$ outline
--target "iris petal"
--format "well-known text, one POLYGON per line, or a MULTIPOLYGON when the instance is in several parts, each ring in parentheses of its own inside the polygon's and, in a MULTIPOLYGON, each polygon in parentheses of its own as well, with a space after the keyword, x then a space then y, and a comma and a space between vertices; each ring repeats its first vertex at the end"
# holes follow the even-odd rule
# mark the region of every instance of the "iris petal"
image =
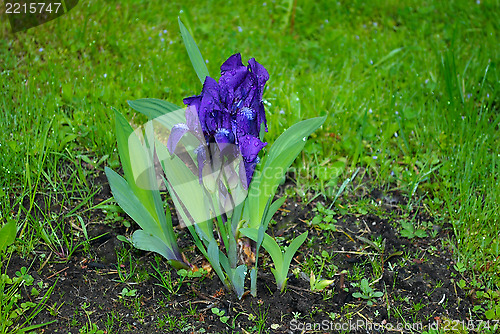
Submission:
POLYGON ((186 117, 186 122, 188 127, 193 134, 203 143, 205 140, 203 133, 203 131, 198 115, 197 108, 193 106, 188 106, 185 113, 186 117))
POLYGON ((239 167, 239 170, 240 180, 242 184, 244 189, 248 189, 257 165, 260 161, 258 157, 253 161, 251 162, 246 162, 242 161, 239 167))
POLYGON ((222 74, 221 78, 219 80, 219 84, 221 88, 221 91, 227 94, 220 94, 228 98, 224 101, 228 104, 234 100, 235 96, 235 91, 244 83, 247 78, 248 74, 249 74, 245 66, 240 67, 240 68, 228 71, 222 74))
POLYGON ((217 82, 212 78, 207 76, 204 83, 202 91, 202 97, 200 105, 198 109, 198 114, 201 125, 204 132, 213 132, 216 128, 217 123, 216 116, 213 110, 220 110, 219 103, 219 87, 217 82))
POLYGON ((214 137, 215 137, 215 140, 219 147, 220 151, 223 151, 228 144, 234 144, 234 136, 231 131, 228 130, 223 128, 223 129, 218 130, 214 137))
POLYGON ((194 96, 185 98, 183 99, 183 103, 187 105, 196 107, 197 111, 200 107, 202 96, 203 95, 197 95, 199 96, 194 96))
POLYGON ((206 158, 206 145, 201 144, 195 151, 196 155, 197 153, 198 170, 199 180, 200 184, 203 184, 202 173, 205 164, 206 158))
POLYGON ((240 53, 236 53, 228 58, 221 66, 221 71, 228 71, 239 68, 240 67, 244 67, 243 63, 242 65, 241 55, 240 53))
POLYGON ((253 58, 251 58, 248 62, 251 72, 253 73, 257 76, 258 80, 259 87, 262 89, 267 81, 269 80, 269 75, 267 70, 259 63, 253 58))
POLYGON ((177 145, 179 141, 182 137, 189 129, 187 125, 183 123, 180 123, 173 126, 167 142, 167 148, 171 155, 172 154, 173 154, 177 145))
POLYGON ((239 146, 243 157, 245 161, 250 162, 254 161, 257 157, 258 154, 263 147, 267 145, 267 143, 263 143, 260 139, 251 135, 246 135, 239 138, 239 146))
POLYGON ((238 136, 241 136, 249 134, 255 137, 258 137, 259 133, 258 134, 256 114, 254 110, 248 107, 244 107, 237 113, 236 118, 236 122, 235 122, 237 130, 238 136))

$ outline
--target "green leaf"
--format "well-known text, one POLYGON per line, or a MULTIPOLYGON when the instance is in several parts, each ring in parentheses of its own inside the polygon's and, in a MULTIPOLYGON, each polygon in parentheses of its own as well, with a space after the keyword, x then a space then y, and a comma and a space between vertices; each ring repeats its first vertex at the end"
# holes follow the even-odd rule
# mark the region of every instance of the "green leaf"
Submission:
POLYGON ((206 64, 193 38, 189 32, 178 17, 178 21, 182 37, 187 51, 190 59, 195 71, 199 78, 202 84, 204 83, 205 79, 209 74, 206 64))
POLYGON ((214 240, 212 240, 209 244, 207 252, 208 258, 210 261, 212 266, 219 266, 219 250, 217 244, 218 243, 214 240))
POLYGON ((141 202, 135 195, 127 181, 120 176, 115 172, 107 167, 106 166, 105 172, 109 182, 113 196, 122 209, 133 219, 137 222, 142 229, 152 234, 161 238, 166 244, 167 240, 162 231, 159 224, 141 202))
POLYGON ((177 110, 182 110, 184 108, 163 100, 151 98, 142 98, 144 99, 131 100, 127 101, 130 107, 143 114, 150 119, 154 119, 165 115, 177 110))
POLYGON ((230 272, 230 280, 237 295, 240 300, 244 292, 244 285, 247 267, 243 264, 234 269, 233 268, 230 272))
POLYGON ((266 214, 265 223, 266 228, 267 226, 267 225, 270 221, 279 208, 283 205, 286 200, 286 196, 284 196, 273 202, 273 203, 266 214))
MULTIPOLYGON (((281 274, 283 265, 283 254, 279 246, 275 240, 267 234, 264 234, 264 238, 262 244, 271 257, 273 261, 276 270, 281 274)), ((241 228, 240 231, 242 234, 256 242, 258 241, 258 230, 253 228, 241 228)))
POLYGON ((316 280, 313 285, 312 280, 311 283, 312 287, 311 290, 314 291, 321 291, 325 289, 327 287, 334 283, 334 280, 316 280))
POLYGON ((130 240, 124 236, 122 235, 118 235, 117 238, 120 241, 126 243, 130 243, 130 240))
POLYGON ((170 130, 175 125, 181 123, 185 123, 185 108, 176 105, 166 101, 158 99, 150 98, 145 98, 143 99, 133 100, 127 101, 130 106, 137 111, 147 116, 150 120, 154 120, 162 124, 166 129, 170 130))
POLYGON ((80 215, 76 215, 77 219, 79 220, 82 231, 86 240, 89 240, 88 235, 88 234, 85 223, 80 215))
MULTIPOLYGON (((286 285, 288 269, 290 262, 289 262, 287 267, 284 266, 285 261, 284 256, 279 246, 275 240, 267 234, 264 234, 264 238, 262 244, 271 257, 273 261, 275 268, 270 268, 275 278, 278 287, 282 292, 286 285)), ((259 230, 251 228, 243 228, 239 231, 247 237, 255 241, 258 241, 259 234, 259 230)), ((295 245, 291 245, 288 247, 295 247, 295 245)), ((301 235, 299 238, 303 236, 301 235)))
POLYGON ((310 287, 311 291, 314 291, 315 290, 316 280, 315 275, 313 271, 311 271, 310 276, 309 283, 310 281, 310 287))
POLYGON ((262 218, 265 204, 268 198, 274 194, 287 170, 302 150, 309 135, 324 123, 326 116, 305 120, 293 125, 282 134, 273 144, 261 168, 252 180, 248 194, 248 203, 245 207, 243 215, 244 219, 248 221, 248 227, 257 228, 262 218))
POLYGON ((500 303, 499 305, 493 306, 493 308, 485 312, 485 315, 488 320, 500 320, 500 303))
POLYGON ((302 150, 305 144, 302 140, 283 152, 260 172, 255 175, 250 187, 248 195, 248 206, 245 206, 244 216, 249 214, 248 226, 257 229, 263 216, 266 202, 270 196, 273 196, 283 177, 287 170, 302 150))
POLYGON ((34 286, 31 291, 31 295, 35 297, 37 297, 40 293, 34 286))
POLYGON ((129 136, 133 133, 133 129, 123 115, 116 110, 115 110, 115 129, 117 140, 118 151, 120 156, 121 163, 124 170, 125 177, 128 178, 128 175, 132 175, 132 169, 130 161, 130 155, 128 145, 129 136))
POLYGON ((17 232, 17 227, 15 221, 11 221, 7 223, 0 229, 0 252, 4 252, 10 244, 11 245, 15 240, 15 239, 17 232))
POLYGON ((363 278, 360 283, 360 287, 363 292, 368 293, 372 291, 372 288, 371 288, 367 279, 363 278))
POLYGON ((423 238, 427 237, 427 233, 422 229, 417 229, 415 232, 415 236, 419 238, 423 238))
POLYGON ((389 59, 398 53, 403 50, 403 47, 392 50, 389 54, 388 54, 381 58, 378 62, 373 65, 373 67, 377 67, 378 66, 382 63, 389 59))
POLYGON ((251 286, 251 292, 252 296, 256 297, 257 293, 257 271, 255 267, 253 267, 250 272, 251 286))
MULTIPOLYGON (((272 197, 271 195, 268 199, 268 200, 264 209, 264 210, 261 223, 258 229, 258 238, 256 247, 256 251, 258 252, 259 249, 263 241, 264 235, 268 227, 268 225, 272 217, 273 216, 269 217, 269 212, 271 205, 272 197)), ((258 253, 257 253, 256 258, 256 265, 257 263, 258 257, 258 253)))
POLYGON ((211 310, 214 314, 219 316, 223 316, 225 312, 223 311, 225 310, 220 310, 219 308, 215 307, 214 306, 211 310))
MULTIPOLYGON (((136 184, 135 176, 141 171, 145 171, 152 166, 144 148, 139 139, 133 132, 132 128, 126 119, 119 112, 115 110, 115 123, 118 149, 125 177, 131 190, 148 211, 152 217, 158 220, 157 214, 153 199, 150 190, 139 188, 136 184)), ((125 209, 121 204, 120 206, 125 209)))
POLYGON ((362 294, 358 292, 355 292, 351 295, 355 298, 362 298, 363 296, 362 294))
POLYGON ((271 164, 273 160, 277 158, 282 152, 287 150, 294 146, 299 141, 305 141, 308 136, 322 125, 326 119, 326 116, 308 119, 300 122, 293 125, 289 128, 282 134, 278 138, 273 144, 270 150, 267 158, 265 162, 265 166, 271 164))
POLYGON ((165 258, 170 260, 171 259, 175 260, 175 257, 173 257, 172 252, 168 245, 159 237, 143 230, 136 230, 132 236, 132 244, 137 248, 142 250, 155 252, 161 255, 165 258))
MULTIPOLYGON (((163 209, 163 205, 158 188, 155 171, 152 163, 153 131, 152 123, 148 123, 146 127, 146 140, 149 139, 150 145, 145 147, 128 122, 120 113, 115 110, 117 139, 119 152, 126 180, 108 168, 106 168, 106 173, 115 198, 123 210, 136 221, 143 230, 160 238, 167 246, 171 254, 167 259, 172 260, 182 261, 173 230, 170 212, 163 209), (141 187, 137 186, 137 182, 141 182, 141 187)), ((153 102, 149 101, 140 101, 135 104, 143 106, 153 102)))
MULTIPOLYGON (((207 196, 204 188, 200 185, 199 180, 186 165, 177 155, 170 156, 165 146, 161 143, 157 142, 158 151, 157 149, 158 158, 164 170, 166 177, 170 194, 177 197, 175 204, 178 212, 183 212, 187 219, 187 213, 191 218, 184 222, 188 224, 202 223, 199 227, 206 228, 204 222, 212 218, 207 201, 207 196)), ((211 231, 205 230, 205 234, 209 235, 211 231)))
POLYGON ((291 263, 291 261, 294 255, 307 238, 308 234, 308 232, 307 231, 302 234, 294 239, 288 247, 285 252, 284 257, 283 270, 285 270, 284 275, 285 276, 288 274, 288 270, 291 263))
MULTIPOLYGON (((174 232, 171 218, 171 214, 167 205, 165 211, 164 207, 162 198, 161 200, 160 191, 157 189, 150 191, 150 195, 154 202, 155 211, 157 214, 160 227, 163 231, 169 245, 174 245, 177 252, 177 246, 176 237, 174 232)), ((146 143, 149 149, 149 156, 153 157, 155 153, 153 149, 155 141, 154 137, 153 126, 152 122, 148 122, 146 126, 146 143)), ((157 184, 157 180, 156 173, 154 167, 149 167, 146 172, 149 179, 148 182, 150 184, 157 184)), ((179 256, 178 260, 181 260, 180 253, 179 256)))
MULTIPOLYGON (((251 281, 251 294, 256 298, 257 292, 257 271, 260 249, 264 238, 265 232, 272 217, 272 214, 270 214, 272 197, 270 196, 266 204, 263 214, 261 223, 258 229, 257 238, 255 248, 255 264, 252 270, 250 275, 251 281)), ((284 200, 279 199, 274 203, 275 210, 277 210, 284 200)), ((281 198, 286 198, 285 196, 281 198)))
POLYGON ((219 257, 219 250, 217 242, 214 239, 210 241, 206 254, 206 256, 210 263, 212 267, 216 272, 221 281, 227 286, 225 277, 224 276, 221 266, 221 264, 220 260, 224 260, 223 257, 225 256, 219 257))
POLYGON ((316 215, 316 217, 315 215, 311 221, 312 226, 313 225, 317 225, 323 221, 323 217, 320 215, 316 215))
POLYGON ((495 311, 494 309, 490 309, 490 310, 485 311, 485 315, 488 320, 492 320, 495 316, 495 311))

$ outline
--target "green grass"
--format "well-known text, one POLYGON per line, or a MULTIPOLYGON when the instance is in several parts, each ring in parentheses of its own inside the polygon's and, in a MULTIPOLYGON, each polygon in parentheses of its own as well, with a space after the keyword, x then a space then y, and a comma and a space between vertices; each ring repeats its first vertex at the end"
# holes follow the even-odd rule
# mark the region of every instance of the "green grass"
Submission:
MULTIPOLYGON (((177 23, 179 15, 197 41, 212 76, 218 78, 218 67, 231 54, 241 52, 244 60, 254 57, 270 71, 270 78, 265 95, 269 128, 267 139, 270 143, 285 129, 299 120, 322 115, 329 116, 323 129, 315 133, 297 167, 332 166, 339 161, 348 166, 333 187, 337 187, 360 166, 371 187, 401 191, 409 197, 408 215, 414 207, 421 206, 438 221, 451 223, 455 234, 456 259, 491 287, 500 285, 500 220, 500 162, 498 42, 499 1, 434 1, 316 2, 297 1, 296 9, 288 5, 294 1, 227 2, 221 7, 216 2, 134 1, 124 2, 83 1, 66 16, 13 36, 5 19, 0 24, 0 84, 3 88, 0 93, 0 219, 3 223, 9 217, 19 220, 21 252, 28 255, 52 228, 54 245, 62 244, 69 252, 74 248, 63 236, 76 230, 65 230, 36 199, 58 198, 67 207, 80 206, 78 210, 63 214, 71 216, 91 207, 95 188, 85 180, 90 170, 82 169, 80 153, 96 161, 107 155, 106 164, 117 167, 112 106, 137 123, 144 121, 126 105, 126 100, 148 97, 161 98, 180 105, 184 97, 198 94, 201 88, 182 43, 177 23)), ((305 180, 304 190, 314 189, 316 183, 305 180)))

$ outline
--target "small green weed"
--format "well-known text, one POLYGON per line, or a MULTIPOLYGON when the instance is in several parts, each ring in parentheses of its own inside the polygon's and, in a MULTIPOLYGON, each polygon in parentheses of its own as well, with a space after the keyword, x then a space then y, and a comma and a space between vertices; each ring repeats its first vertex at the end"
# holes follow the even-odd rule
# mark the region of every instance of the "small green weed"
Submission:
POLYGON ((124 287, 120 293, 120 295, 119 293, 120 298, 131 297, 135 297, 137 294, 137 289, 129 289, 125 287, 124 287))
POLYGON ((87 324, 79 330, 79 333, 82 334, 102 334, 106 333, 104 331, 99 329, 99 327, 95 324, 87 324))
POLYGON ((316 206, 313 210, 316 214, 311 221, 311 225, 325 231, 330 231, 335 232, 336 228, 335 224, 337 221, 333 218, 335 213, 333 210, 325 208, 322 203, 318 202, 316 206))
POLYGON ((369 305, 373 305, 373 299, 382 297, 384 293, 380 291, 376 291, 372 288, 371 288, 369 283, 367 279, 363 278, 360 283, 359 286, 361 292, 355 292, 351 295, 355 298, 361 298, 367 300, 367 304, 369 305))
POLYGON ((406 238, 412 239, 416 237, 421 238, 427 237, 427 234, 425 230, 418 228, 416 228, 413 222, 402 221, 401 224, 402 229, 400 233, 402 234, 400 235, 406 238))
MULTIPOLYGON (((314 270, 311 270, 310 275, 310 287, 311 291, 321 291, 333 284, 333 280, 326 279, 322 279, 321 276, 323 272, 327 260, 331 258, 329 253, 325 251, 322 251, 321 256, 321 257, 317 256, 315 257, 320 259, 321 266, 317 274, 317 276, 314 272, 314 270)), ((338 269, 333 265, 335 267, 335 271, 338 269)))

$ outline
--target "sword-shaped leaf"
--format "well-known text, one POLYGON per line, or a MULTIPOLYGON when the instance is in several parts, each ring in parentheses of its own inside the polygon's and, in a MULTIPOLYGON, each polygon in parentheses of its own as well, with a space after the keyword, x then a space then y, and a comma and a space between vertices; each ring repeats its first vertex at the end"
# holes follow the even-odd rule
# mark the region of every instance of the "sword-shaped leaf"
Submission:
POLYGON ((127 101, 132 108, 148 117, 149 119, 153 119, 167 114, 174 111, 179 110, 183 108, 164 100, 152 98, 141 98, 143 99, 131 100, 127 101))
POLYGON ((158 222, 150 213, 134 193, 128 182, 114 171, 107 167, 106 166, 105 172, 109 182, 114 198, 119 205, 141 228, 149 233, 154 235, 161 239, 164 243, 168 242, 158 222))
POLYGON ((209 74, 206 64, 193 38, 189 32, 179 18, 178 21, 181 33, 185 46, 194 69, 200 80, 203 85, 205 79, 209 74))
MULTIPOLYGON (((282 252, 279 246, 275 240, 267 234, 264 234, 264 238, 262 244, 273 260, 274 266, 271 270, 276 279, 277 285, 281 292, 283 291, 286 286, 287 276, 292 259, 294 255, 307 238, 308 233, 307 231, 294 239, 288 247, 285 252, 282 252)), ((259 238, 259 230, 250 228, 243 228, 239 231, 249 238, 257 242, 259 238)))

